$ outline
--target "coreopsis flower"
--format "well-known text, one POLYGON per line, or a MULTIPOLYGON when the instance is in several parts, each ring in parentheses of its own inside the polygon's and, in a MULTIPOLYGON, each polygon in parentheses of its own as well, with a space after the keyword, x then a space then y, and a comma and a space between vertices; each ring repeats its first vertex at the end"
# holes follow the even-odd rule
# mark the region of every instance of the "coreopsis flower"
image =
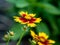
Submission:
POLYGON ((33 36, 33 41, 36 42, 37 45, 51 45, 55 43, 55 41, 47 38, 50 37, 43 32, 40 32, 39 35, 36 35, 34 31, 30 30, 31 34, 32 38, 33 36))
POLYGON ((29 27, 35 27, 37 25, 34 23, 40 23, 41 19, 42 18, 36 18, 35 15, 37 14, 28 14, 28 12, 24 12, 23 11, 19 12, 20 16, 18 17, 19 16, 14 16, 14 20, 17 22, 22 23, 20 24, 25 24, 29 27))

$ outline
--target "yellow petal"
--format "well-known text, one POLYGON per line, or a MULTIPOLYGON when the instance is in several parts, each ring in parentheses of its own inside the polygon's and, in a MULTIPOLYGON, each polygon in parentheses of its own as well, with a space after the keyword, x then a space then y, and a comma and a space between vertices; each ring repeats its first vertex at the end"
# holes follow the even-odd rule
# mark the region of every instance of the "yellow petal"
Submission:
POLYGON ((32 38, 33 37, 34 38, 36 34, 35 33, 34 31, 30 30, 32 38))
POLYGON ((20 22, 20 20, 18 19, 13 19, 17 22, 20 22))
POLYGON ((39 32, 39 36, 44 37, 46 40, 49 36, 44 33, 45 32, 41 32, 40 34, 39 32))
POLYGON ((26 15, 25 17, 26 19, 30 19, 32 18, 28 15, 26 15))
POLYGON ((21 20, 21 24, 26 24, 28 22, 22 22, 21 20))
POLYGON ((35 23, 41 23, 39 22, 43 19, 39 18, 36 18, 35 23))
POLYGON ((13 16, 13 18, 20 18, 17 16, 13 16))
POLYGON ((36 14, 29 14, 29 16, 34 17, 35 17, 36 14))
POLYGON ((13 17, 16 22, 20 22, 22 21, 18 18, 20 17, 14 16, 13 17))
POLYGON ((47 45, 51 45, 53 44, 49 44, 47 45))
POLYGON ((29 13, 22 11, 18 13, 22 16, 24 15, 22 14, 26 14, 26 15, 29 13))
POLYGON ((53 40, 48 40, 50 44, 51 43, 55 43, 55 41, 53 40))
POLYGON ((41 38, 40 37, 40 41, 45 42, 45 39, 41 38))
POLYGON ((33 23, 28 23, 28 25, 27 23, 28 27, 35 27, 37 25, 33 23))
POLYGON ((40 42, 38 42, 38 45, 45 45, 40 42))

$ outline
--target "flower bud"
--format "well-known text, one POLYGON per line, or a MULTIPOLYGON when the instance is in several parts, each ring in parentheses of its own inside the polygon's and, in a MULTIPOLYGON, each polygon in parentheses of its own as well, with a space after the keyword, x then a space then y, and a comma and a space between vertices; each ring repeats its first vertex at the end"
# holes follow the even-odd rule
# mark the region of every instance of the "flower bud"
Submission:
POLYGON ((8 35, 7 34, 3 36, 5 37, 3 38, 8 39, 8 35))
POLYGON ((24 25, 23 30, 26 30, 27 28, 27 26, 25 26, 24 25))
POLYGON ((10 34, 9 32, 10 36, 14 36, 14 32, 10 32, 10 34))

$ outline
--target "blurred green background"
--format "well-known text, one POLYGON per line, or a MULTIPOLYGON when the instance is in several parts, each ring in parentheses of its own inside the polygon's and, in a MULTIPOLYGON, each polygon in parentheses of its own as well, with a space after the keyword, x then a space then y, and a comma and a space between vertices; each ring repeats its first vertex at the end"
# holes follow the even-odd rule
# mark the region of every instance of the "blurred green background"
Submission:
MULTIPOLYGON (((30 13, 35 13, 36 15, 36 17, 41 17, 42 19, 41 23, 36 25, 38 26, 35 28, 36 33, 37 32, 42 32, 42 31, 46 33, 50 36, 50 38, 56 41, 56 44, 54 45, 60 45, 60 0, 7 0, 5 1, 9 3, 9 4, 7 8, 5 8, 5 9, 0 6, 0 10, 4 12, 5 15, 4 16, 8 17, 11 21, 12 19, 13 24, 14 23, 13 18, 14 15, 19 15, 18 12, 21 11, 26 11, 30 13)), ((7 5, 6 4, 6 6, 7 6, 7 5)), ((4 23, 5 23, 5 22, 4 21, 4 23)), ((11 26, 10 25, 10 27, 11 27, 11 26)))

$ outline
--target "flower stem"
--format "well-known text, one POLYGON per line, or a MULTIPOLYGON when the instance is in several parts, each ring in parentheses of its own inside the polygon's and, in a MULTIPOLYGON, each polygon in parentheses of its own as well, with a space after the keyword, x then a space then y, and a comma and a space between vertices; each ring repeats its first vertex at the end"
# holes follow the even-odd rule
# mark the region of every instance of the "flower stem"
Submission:
POLYGON ((20 45, 22 37, 24 36, 25 32, 25 30, 22 34, 22 35, 17 43, 17 45, 20 45))
POLYGON ((9 45, 10 38, 9 38, 6 44, 7 45, 9 45))

